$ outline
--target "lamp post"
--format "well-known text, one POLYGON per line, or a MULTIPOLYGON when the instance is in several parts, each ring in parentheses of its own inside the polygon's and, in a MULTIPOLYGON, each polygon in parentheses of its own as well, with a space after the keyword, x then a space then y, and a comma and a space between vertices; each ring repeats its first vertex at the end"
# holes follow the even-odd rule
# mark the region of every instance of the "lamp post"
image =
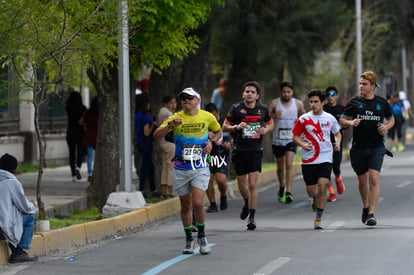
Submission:
POLYGON ((361 24, 361 0, 356 0, 355 4, 356 6, 356 77, 357 89, 356 89, 358 92, 360 74, 361 76, 362 72, 362 45, 361 24))
POLYGON ((120 130, 119 134, 120 146, 120 178, 119 191, 132 192, 132 182, 131 169, 132 165, 131 142, 130 105, 130 92, 129 69, 129 58, 128 25, 128 4, 127 0, 120 1, 118 6, 119 38, 118 44, 119 50, 118 61, 119 69, 118 73, 119 97, 119 116, 120 130))

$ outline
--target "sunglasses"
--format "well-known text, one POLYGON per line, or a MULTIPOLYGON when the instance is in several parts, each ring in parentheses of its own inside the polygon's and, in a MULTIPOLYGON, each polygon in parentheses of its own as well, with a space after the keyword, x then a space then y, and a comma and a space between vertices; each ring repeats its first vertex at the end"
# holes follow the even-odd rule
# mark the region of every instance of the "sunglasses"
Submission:
POLYGON ((336 96, 336 92, 332 91, 331 91, 326 94, 329 96, 333 96, 331 97, 336 96))
POLYGON ((181 100, 187 100, 185 99, 192 100, 196 97, 195 96, 186 94, 181 94, 180 97, 181 100))

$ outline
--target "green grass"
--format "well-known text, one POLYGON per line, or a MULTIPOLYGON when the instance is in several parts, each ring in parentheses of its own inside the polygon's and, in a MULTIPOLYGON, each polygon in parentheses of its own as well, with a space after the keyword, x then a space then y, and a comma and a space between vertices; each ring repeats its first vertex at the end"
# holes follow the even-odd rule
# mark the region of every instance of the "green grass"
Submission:
POLYGON ((61 218, 50 218, 50 229, 52 230, 61 228, 66 227, 77 224, 81 224, 92 221, 99 220, 102 218, 101 214, 96 207, 92 207, 84 210, 75 210, 74 213, 69 216, 65 218, 59 219, 61 218))
MULTIPOLYGON (((39 166, 38 165, 34 165, 25 163, 21 163, 20 165, 19 163, 19 171, 18 169, 19 174, 24 173, 34 172, 38 172, 39 168, 39 166)), ((52 168, 59 167, 59 165, 48 165, 47 168, 52 168)))

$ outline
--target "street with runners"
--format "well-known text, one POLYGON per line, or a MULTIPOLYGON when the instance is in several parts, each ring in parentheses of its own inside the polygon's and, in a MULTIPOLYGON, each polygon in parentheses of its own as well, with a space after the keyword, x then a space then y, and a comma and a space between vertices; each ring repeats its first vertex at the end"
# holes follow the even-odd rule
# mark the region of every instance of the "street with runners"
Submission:
POLYGON ((201 258, 199 246, 195 248, 190 244, 193 254, 182 255, 183 244, 181 223, 178 217, 165 223, 156 225, 142 232, 89 246, 67 255, 40 257, 39 263, 8 266, 6 270, 14 274, 83 274, 88 273, 115 274, 254 274, 265 266, 272 270, 269 274, 410 274, 414 264, 409 257, 412 246, 410 241, 414 227, 414 219, 411 213, 411 205, 414 198, 414 185, 412 179, 412 169, 414 146, 410 143, 405 151, 396 153, 394 158, 385 157, 381 178, 381 195, 375 215, 377 226, 368 226, 361 223, 361 204, 356 184, 356 178, 348 160, 342 162, 342 175, 346 190, 335 202, 330 203, 323 217, 323 229, 315 231, 314 216, 310 201, 306 194, 303 180, 300 175, 295 177, 293 188, 296 200, 290 204, 276 203, 275 194, 278 189, 276 182, 271 185, 259 187, 259 206, 261 210, 255 219, 257 226, 254 231, 249 231, 240 224, 240 212, 244 202, 240 198, 228 200, 228 210, 215 213, 207 213, 207 236, 210 247, 214 246, 213 252, 201 258), (327 251, 322 266, 319 253, 315 253, 315 245, 318 250, 327 251), (66 263, 64 256, 76 255, 76 260, 66 263), (324 234, 323 239, 317 234, 324 234))

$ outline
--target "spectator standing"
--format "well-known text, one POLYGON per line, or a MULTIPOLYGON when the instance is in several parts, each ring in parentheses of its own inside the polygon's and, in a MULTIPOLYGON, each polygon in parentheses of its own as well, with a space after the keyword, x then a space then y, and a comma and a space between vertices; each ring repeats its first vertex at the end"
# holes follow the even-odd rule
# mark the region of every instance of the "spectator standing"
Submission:
POLYGON ((395 92, 391 96, 390 101, 390 105, 391 109, 395 122, 394 126, 388 131, 388 137, 390 140, 390 144, 391 150, 392 152, 403 151, 405 148, 402 143, 402 127, 404 122, 404 118, 405 108, 403 102, 399 99, 399 94, 395 92), (397 136, 397 138, 394 137, 397 136))
POLYGON ((173 132, 176 149, 173 173, 174 194, 179 196, 181 207, 181 217, 186 237, 186 243, 182 254, 193 254, 195 246, 193 235, 192 214, 194 209, 195 222, 198 228, 197 239, 200 249, 200 254, 208 254, 212 251, 205 235, 205 214, 203 203, 205 191, 208 187, 210 173, 206 159, 212 148, 212 144, 218 141, 221 137, 220 125, 212 114, 200 109, 201 96, 192 88, 185 88, 179 95, 183 110, 172 115, 157 128, 154 133, 154 138, 159 138, 166 135, 171 131, 173 132), (213 133, 208 140, 210 130, 213 133))
MULTIPOLYGON (((339 94, 337 88, 334 86, 328 86, 325 91, 326 92, 327 104, 323 104, 323 110, 326 112, 331 114, 337 119, 338 123, 341 116, 344 110, 344 106, 338 102, 339 94)), ((340 150, 333 150, 333 162, 332 169, 335 176, 335 181, 337 189, 338 194, 343 194, 345 187, 341 175, 340 164, 341 166, 342 157, 343 139, 341 139, 341 143, 339 149, 340 150)), ((336 201, 336 196, 335 191, 332 185, 331 180, 329 183, 328 190, 330 194, 327 201, 336 201)), ((334 145, 335 139, 334 135, 331 135, 331 141, 334 145)), ((341 136, 343 136, 342 128, 341 131, 341 136)))
POLYGON ((244 84, 242 92, 243 101, 232 105, 222 126, 223 131, 232 133, 234 142, 233 145, 232 162, 234 165, 237 177, 237 181, 240 192, 245 202, 240 215, 240 219, 245 220, 248 216, 247 230, 253 230, 256 228, 255 215, 258 195, 256 187, 258 178, 261 171, 263 152, 263 135, 273 130, 274 125, 267 106, 258 102, 260 96, 261 88, 258 82, 251 81, 244 84))
POLYGON ((27 199, 24 193, 23 187, 22 185, 15 176, 18 170, 18 160, 13 156, 6 153, 0 159, 0 239, 6 239, 10 248, 12 253, 9 259, 9 263, 20 263, 37 261, 37 256, 29 256, 25 250, 29 250, 30 248, 34 231, 36 206, 34 202, 27 199))
POLYGON ((146 95, 142 95, 138 97, 136 107, 135 120, 135 124, 136 142, 137 150, 140 154, 142 158, 139 176, 139 189, 143 194, 145 198, 146 196, 145 187, 147 178, 148 178, 150 187, 150 191, 153 196, 160 196, 156 189, 155 181, 154 176, 154 167, 152 155, 153 146, 153 142, 152 133, 154 129, 154 125, 152 117, 150 113, 151 109, 151 104, 149 99, 146 95))
POLYGON ((277 174, 279 185, 278 200, 282 203, 289 203, 293 201, 292 189, 293 181, 293 163, 297 148, 297 145, 293 142, 292 129, 298 117, 305 113, 304 105, 300 100, 293 98, 294 90, 293 84, 289 82, 283 82, 280 86, 280 97, 273 100, 270 106, 271 115, 274 121, 274 125, 272 151, 276 159, 277 169, 277 174))
POLYGON ((91 106, 85 113, 82 119, 82 122, 86 130, 85 135, 83 141, 83 146, 85 146, 87 154, 87 161, 88 181, 89 183, 92 179, 93 168, 94 152, 96 147, 97 135, 98 124, 99 112, 99 107, 98 98, 94 97, 91 102, 91 106))
MULTIPOLYGON (((172 197, 173 193, 172 168, 173 170, 173 160, 175 153, 175 143, 171 142, 165 140, 165 136, 155 140, 158 142, 161 154, 161 195, 164 197, 172 197)), ((165 120, 176 111, 176 106, 177 106, 175 97, 172 95, 165 95, 162 100, 162 106, 159 111, 157 117, 157 125, 161 125, 164 120, 165 120)))
POLYGON ((224 78, 221 78, 219 82, 219 87, 214 89, 212 94, 210 102, 214 103, 219 111, 220 113, 221 108, 224 98, 225 94, 227 90, 228 79, 224 78))
MULTIPOLYGON (((137 82, 137 86, 135 92, 136 92, 135 99, 135 110, 136 108, 137 103, 142 96, 144 96, 148 97, 149 95, 150 79, 146 78, 143 79, 137 82)), ((139 177, 142 158, 141 154, 138 149, 137 146, 134 146, 134 165, 139 179, 139 177)))
POLYGON ((384 156, 387 152, 384 143, 384 135, 394 124, 394 120, 390 106, 386 99, 375 94, 375 88, 379 86, 377 83, 377 75, 371 71, 367 71, 360 75, 359 86, 360 95, 352 98, 345 107, 345 109, 340 119, 340 123, 342 127, 348 127, 353 126, 353 133, 352 146, 350 153, 351 166, 357 175, 358 185, 363 207, 362 212, 361 219, 363 223, 369 226, 375 226, 377 222, 374 214, 380 193, 380 173, 384 156))
MULTIPOLYGON (((228 205, 227 202, 227 186, 228 164, 228 160, 230 152, 231 146, 231 140, 230 133, 224 131, 222 138, 218 139, 217 143, 213 143, 213 147, 210 156, 210 178, 208 188, 206 192, 210 205, 206 212, 210 212, 208 213, 218 212, 215 195, 214 179, 217 183, 220 194, 220 210, 226 210, 228 205)), ((219 111, 214 103, 208 103, 205 108, 205 110, 213 114, 221 126, 224 120, 220 118, 219 111)))
POLYGON ((339 124, 335 117, 328 113, 323 111, 323 107, 325 99, 325 94, 322 90, 312 89, 307 95, 310 103, 311 111, 299 117, 293 129, 293 139, 302 149, 302 173, 306 186, 307 194, 313 199, 312 206, 316 212, 316 216, 314 222, 314 229, 322 229, 321 220, 326 203, 326 191, 329 183, 332 170, 332 158, 333 150, 337 151, 340 149, 341 137, 339 124), (334 136, 335 142, 331 144, 331 132, 334 136))
POLYGON ((402 125, 402 135, 401 142, 403 146, 402 150, 403 149, 405 149, 406 145, 406 139, 407 129, 409 125, 411 116, 413 115, 410 102, 407 98, 406 94, 404 91, 400 91, 399 94, 400 99, 403 103, 405 109, 405 113, 403 114, 404 120, 403 124, 402 125))
POLYGON ((69 150, 69 162, 71 170, 72 181, 81 180, 81 175, 80 170, 84 155, 84 149, 82 145, 83 139, 85 132, 83 125, 80 123, 81 118, 87 109, 82 102, 82 98, 80 93, 75 91, 71 91, 65 105, 65 110, 67 114, 68 120, 66 138, 69 150))

